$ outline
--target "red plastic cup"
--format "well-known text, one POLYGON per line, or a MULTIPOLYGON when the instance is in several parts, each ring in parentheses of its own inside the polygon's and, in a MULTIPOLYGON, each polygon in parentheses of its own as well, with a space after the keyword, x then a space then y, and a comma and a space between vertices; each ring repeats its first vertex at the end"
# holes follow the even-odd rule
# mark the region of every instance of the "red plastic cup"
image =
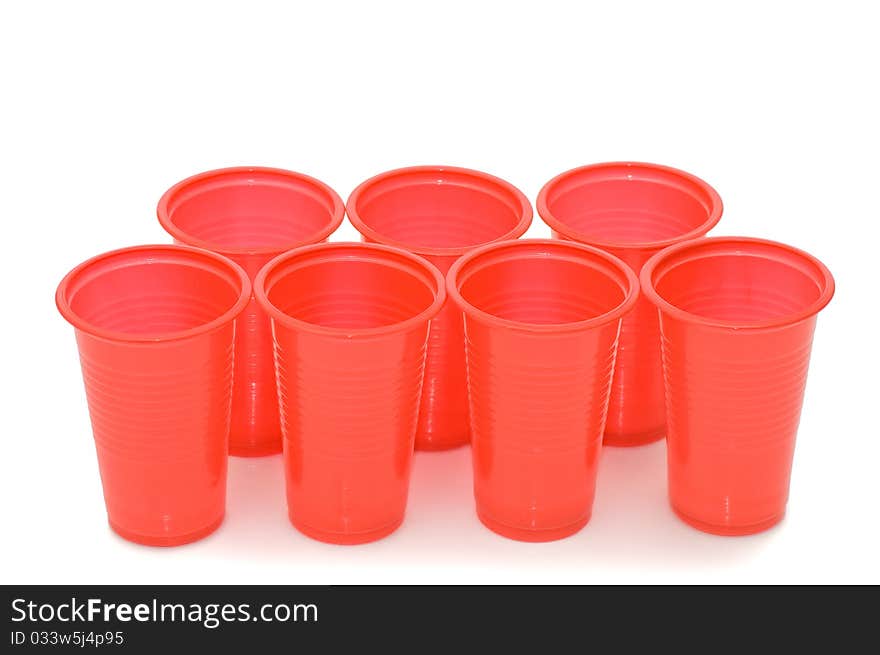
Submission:
POLYGON ((645 298, 659 309, 666 389, 669 496, 673 508, 684 521, 701 530, 720 535, 744 535, 764 530, 782 520, 787 502, 792 461, 817 314, 832 299, 835 282, 825 266, 809 254, 780 243, 752 238, 718 237, 674 245, 651 258, 642 269, 641 280, 645 298))
POLYGON ((200 539, 215 530, 224 518, 233 359, 234 320, 248 304, 252 288, 245 272, 231 261, 207 251, 171 245, 137 246, 102 254, 76 267, 61 281, 56 293, 56 304, 63 317, 75 328, 109 522, 113 530, 127 540, 154 546, 174 546, 200 539))
POLYGON ((639 283, 629 267, 602 250, 569 242, 549 240, 522 240, 490 245, 467 254, 452 266, 447 278, 449 296, 464 311, 472 435, 475 498, 479 519, 493 531, 510 538, 525 541, 549 541, 569 536, 584 527, 591 515, 596 478, 621 318, 636 304, 639 283))
MULTIPOLYGON (((623 260, 638 274, 644 263, 656 252, 675 243, 703 236, 719 222, 722 212, 722 200, 712 187, 697 177, 676 169, 652 164, 622 162, 596 164, 573 169, 550 180, 541 190, 537 199, 538 213, 551 228, 555 238, 568 239, 602 248, 623 260)), ((641 297, 633 310, 624 320, 620 335, 617 363, 609 405, 604 444, 614 446, 638 446, 661 439, 666 433, 663 384, 658 322, 655 308, 641 297)))
MULTIPOLYGON (((532 209, 525 195, 506 181, 479 171, 445 166, 418 166, 388 171, 365 181, 352 192, 347 203, 348 216, 365 241, 395 246, 425 257, 445 274, 460 256, 483 244, 518 238, 526 231, 532 219, 532 209)), ((421 450, 443 450, 461 446, 470 442, 463 331, 461 312, 450 302, 432 322, 427 356, 416 447, 421 450)))
MULTIPOLYGON (((211 250, 230 258, 244 268, 251 280, 270 259, 293 248, 326 240, 339 226, 344 216, 344 206, 339 196, 326 184, 305 175, 285 170, 261 167, 239 167, 209 171, 186 179, 171 187, 160 199, 157 210, 159 222, 176 242, 211 250)), ((235 355, 236 360, 229 454, 240 456, 263 456, 281 452, 281 436, 269 320, 253 298, 237 325, 235 355)))
POLYGON ((272 321, 284 443, 284 461, 289 517, 295 527, 311 538, 338 544, 358 544, 379 539, 393 532, 404 519, 430 320, 438 313, 446 298, 441 273, 424 259, 394 248, 357 243, 331 243, 297 249, 273 259, 255 278, 255 296, 272 321))

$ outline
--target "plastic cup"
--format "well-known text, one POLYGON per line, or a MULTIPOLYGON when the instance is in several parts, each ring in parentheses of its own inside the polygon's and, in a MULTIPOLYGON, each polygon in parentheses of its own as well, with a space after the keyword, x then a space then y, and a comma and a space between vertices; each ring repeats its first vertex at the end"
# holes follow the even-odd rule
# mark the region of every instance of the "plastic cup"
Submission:
POLYGON ((297 249, 273 259, 255 279, 255 295, 272 322, 284 441, 284 460, 289 518, 295 527, 311 538, 338 544, 354 544, 377 540, 396 530, 404 517, 430 321, 439 311, 446 297, 441 273, 424 259, 394 248, 357 243, 331 243, 297 249))
POLYGON ((765 530, 780 521, 785 513, 793 455, 817 314, 830 300, 834 291, 833 277, 821 262, 800 250, 775 242, 750 238, 716 237, 675 245, 652 257, 642 269, 641 280, 645 298, 659 309, 666 389, 669 496, 673 508, 684 521, 700 530, 721 535, 745 535, 765 530))
MULTIPOLYGON (((602 248, 623 260, 638 274, 646 260, 661 249, 675 243, 703 236, 719 222, 722 212, 722 201, 712 187, 697 177, 676 169, 652 164, 622 162, 590 165, 567 171, 549 181, 541 190, 537 199, 538 213, 551 228, 555 238, 568 239, 602 248)), ((616 370, 611 393, 604 443, 613 446, 638 446, 662 439, 666 432, 663 384, 657 311, 641 297, 632 312, 624 319, 621 330, 616 370)))
POLYGON ((225 509, 228 440, 233 361, 234 320, 248 304, 252 288, 245 272, 231 261, 210 252, 170 244, 127 248, 100 255, 76 267, 61 281, 56 293, 56 304, 63 317, 74 325, 110 527, 125 539, 146 545, 169 546, 184 544, 205 537, 221 524, 225 509))
MULTIPOLYGON (((479 171, 445 166, 419 166, 388 171, 365 181, 352 192, 347 203, 348 217, 366 242, 377 242, 398 247, 420 255, 429 260, 445 274, 460 256, 483 244, 518 238, 526 231, 532 219, 532 209, 525 195, 506 181, 479 171)), ((416 448, 422 450, 439 450, 459 447, 470 442, 463 331, 461 312, 450 302, 432 322, 418 429, 416 436, 416 448)))
POLYGON ((634 307, 638 293, 637 278, 628 266, 602 250, 559 240, 522 240, 491 245, 467 254, 452 266, 447 278, 449 296, 464 312, 472 435, 475 498, 478 516, 487 527, 503 536, 524 541, 549 541, 569 536, 585 526, 591 515, 596 478, 621 318, 634 307))
MULTIPOLYGON (((210 250, 230 258, 244 268, 251 280, 269 260, 281 253, 299 246, 325 241, 339 226, 344 216, 344 206, 339 196, 326 184, 305 175, 285 170, 261 167, 238 167, 210 171, 185 179, 169 189, 158 202, 157 215, 162 226, 178 242, 210 250)), ((236 360, 230 442, 230 454, 240 456, 261 456, 281 453, 281 437, 269 321, 253 298, 237 325, 235 353, 236 360)))

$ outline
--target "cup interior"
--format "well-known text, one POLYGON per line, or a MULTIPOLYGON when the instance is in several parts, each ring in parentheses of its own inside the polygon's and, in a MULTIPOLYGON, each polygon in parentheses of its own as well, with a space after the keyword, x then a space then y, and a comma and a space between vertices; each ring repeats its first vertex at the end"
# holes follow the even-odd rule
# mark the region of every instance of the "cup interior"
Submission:
POLYGON ((717 221, 721 212, 720 198, 707 184, 688 174, 661 166, 633 164, 609 164, 583 167, 561 175, 549 183, 541 193, 539 207, 552 227, 566 236, 593 243, 624 246, 636 244, 660 243, 706 233, 717 221))
POLYGON ((627 298, 632 286, 624 274, 599 255, 566 246, 563 242, 539 243, 519 241, 497 251, 488 251, 464 264, 458 275, 458 292, 465 303, 486 314, 504 320, 533 325, 561 325, 585 321, 605 315, 620 307, 627 298))
POLYGON ((69 316, 77 327, 122 336, 161 338, 205 326, 221 318, 242 301, 244 283, 230 266, 226 266, 209 254, 170 246, 134 248, 99 257, 74 270, 62 283, 58 299, 61 310, 69 316))
POLYGON ((164 227, 179 241, 213 250, 226 251, 261 249, 283 250, 324 239, 341 221, 343 211, 340 200, 330 191, 315 180, 295 173, 272 169, 227 169, 197 175, 176 185, 160 200, 159 217, 164 227))
POLYGON ((263 285, 266 301, 284 315, 299 321, 324 328, 365 329, 388 327, 416 317, 424 313, 435 303, 440 292, 438 281, 405 256, 359 244, 333 244, 318 249, 293 253, 267 271, 263 285))
POLYGON ((662 260, 650 276, 657 295, 675 308, 701 318, 718 321, 748 324, 784 318, 808 312, 818 304, 829 291, 830 277, 825 269, 806 255, 778 244, 720 239, 710 239, 670 255, 662 260))
POLYGON ((482 173, 447 168, 416 168, 390 172, 379 176, 365 183, 354 192, 349 202, 349 214, 356 227, 373 240, 420 252, 435 249, 467 248, 505 238, 515 238, 524 232, 531 218, 531 210, 526 199, 507 183, 482 173))

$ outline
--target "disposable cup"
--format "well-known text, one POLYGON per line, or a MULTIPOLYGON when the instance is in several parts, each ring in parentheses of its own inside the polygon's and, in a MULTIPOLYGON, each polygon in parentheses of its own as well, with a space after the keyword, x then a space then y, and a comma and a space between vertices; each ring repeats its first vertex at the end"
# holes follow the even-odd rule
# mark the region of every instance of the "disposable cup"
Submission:
MULTIPOLYGON (((527 198, 516 188, 504 180, 475 170, 445 166, 418 166, 389 171, 366 180, 353 191, 347 202, 347 214, 365 241, 382 243, 408 250, 429 260, 445 274, 460 256, 483 244, 518 238, 525 232, 531 222, 532 210, 527 198)), ((465 362, 461 312, 451 303, 447 304, 433 321, 428 348, 416 448, 422 450, 443 450, 469 443, 465 362)))
MULTIPOLYGON (((721 219, 722 202, 715 190, 704 181, 686 172, 660 165, 630 162, 590 164, 565 172, 549 181, 536 198, 538 213, 551 228, 555 238, 568 239, 602 248, 623 260, 638 274, 645 261, 666 246, 705 235, 721 219)), ((655 310, 643 297, 622 323, 616 371, 611 392, 604 444, 615 446, 638 446, 661 439, 666 433, 658 321, 655 310)))
POLYGON ((636 276, 627 265, 602 250, 560 240, 521 240, 490 245, 467 254, 452 266, 447 278, 448 294, 464 313, 476 507, 479 518, 490 529, 509 538, 526 541, 547 541, 567 537, 582 528, 590 519, 621 318, 634 306, 639 291, 636 276))
POLYGON ((787 245, 755 238, 719 237, 678 244, 655 255, 644 266, 640 275, 645 298, 659 309, 666 392, 669 497, 673 508, 684 521, 703 531, 725 535, 741 535, 762 531, 782 520, 788 497, 791 469, 817 315, 834 294, 834 281, 828 269, 814 257, 787 245))
POLYGON ((272 321, 284 443, 284 460, 289 516, 294 526, 308 536, 331 543, 353 544, 376 540, 396 530, 404 517, 430 321, 437 314, 446 298, 441 273, 428 262, 405 251, 379 245, 356 243, 331 243, 297 249, 273 259, 255 278, 255 296, 272 321))
POLYGON ((149 545, 172 546, 200 539, 219 527, 224 515, 233 360, 234 321, 248 303, 252 288, 245 272, 233 262, 209 252, 181 246, 153 245, 127 248, 100 255, 77 266, 59 283, 55 302, 64 319, 74 325, 110 527, 127 540, 149 545))
MULTIPOLYGON (((338 195, 324 183, 300 173, 265 167, 237 167, 209 171, 186 179, 174 185, 160 199, 157 210, 159 222, 176 242, 210 250, 228 257, 243 267, 251 280, 270 259, 292 248, 323 241, 339 227, 344 215, 344 206, 338 195)), ((230 443, 230 454, 240 456, 260 456, 281 453, 281 440, 269 321, 253 298, 238 322, 235 351, 236 361, 230 443)))

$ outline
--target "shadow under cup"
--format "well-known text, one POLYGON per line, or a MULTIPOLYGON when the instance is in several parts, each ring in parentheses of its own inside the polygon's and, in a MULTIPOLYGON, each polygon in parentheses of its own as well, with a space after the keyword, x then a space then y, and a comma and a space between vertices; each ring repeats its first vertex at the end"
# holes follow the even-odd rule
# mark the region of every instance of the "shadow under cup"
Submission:
POLYGON ((642 288, 646 298, 659 309, 666 392, 669 496, 673 508, 684 521, 703 531, 725 535, 749 534, 767 529, 782 519, 788 498, 790 475, 817 315, 834 294, 834 282, 828 269, 809 254, 776 242, 740 237, 720 237, 689 242, 664 250, 649 261, 642 270, 642 288))
POLYGON ((464 312, 472 436, 475 499, 479 518, 491 530, 510 538, 527 541, 548 541, 569 536, 584 526, 590 518, 621 318, 633 308, 639 290, 635 275, 624 263, 598 249, 563 241, 521 240, 486 246, 464 257, 448 272, 449 295, 464 312))
MULTIPOLYGON (((553 231, 554 238, 571 240, 601 248, 627 263, 637 275, 646 261, 655 253, 672 244, 703 236, 719 221, 722 213, 721 199, 711 186, 693 175, 670 167, 638 162, 616 162, 588 165, 565 172, 549 181, 540 191, 537 201, 538 213, 553 231)), ((662 438, 666 432, 661 358, 659 344, 659 327, 655 308, 641 297, 634 309, 623 321, 605 432, 604 444, 615 446, 639 446, 662 438)))
POLYGON ((233 359, 234 318, 243 311, 250 298, 250 284, 242 268, 213 253, 184 247, 167 245, 128 248, 100 255, 78 266, 62 280, 55 295, 59 310, 75 329, 110 527, 126 539, 148 545, 175 546, 198 539, 218 528, 224 516, 233 359))
MULTIPOLYGON (((178 242, 210 250, 228 257, 244 268, 251 280, 270 259, 292 248, 323 241, 340 225, 344 215, 343 203, 337 194, 325 184, 311 177, 287 170, 262 167, 236 167, 205 172, 186 179, 171 187, 162 197, 156 210, 161 226, 178 242)), ((269 319, 253 298, 237 324, 235 355, 236 360, 229 454, 241 456, 270 455, 281 451, 281 438, 269 319)))
MULTIPOLYGON (((531 222, 532 210, 526 197, 509 182, 479 171, 445 166, 418 166, 388 171, 365 181, 353 191, 347 202, 347 212, 352 223, 365 240, 402 248, 426 258, 445 274, 460 256, 483 244, 521 237, 531 222)), ((422 450, 440 450, 466 445, 470 439, 467 403, 465 360, 461 312, 451 303, 447 303, 432 323, 428 346, 416 448, 422 450)))
POLYGON ((428 262, 401 250, 372 244, 332 243, 298 249, 272 260, 256 278, 255 295, 272 320, 284 443, 284 461, 289 517, 294 526, 309 537, 333 543, 353 544, 376 540, 395 530, 404 518, 430 320, 438 313, 445 299, 442 275, 428 262))

